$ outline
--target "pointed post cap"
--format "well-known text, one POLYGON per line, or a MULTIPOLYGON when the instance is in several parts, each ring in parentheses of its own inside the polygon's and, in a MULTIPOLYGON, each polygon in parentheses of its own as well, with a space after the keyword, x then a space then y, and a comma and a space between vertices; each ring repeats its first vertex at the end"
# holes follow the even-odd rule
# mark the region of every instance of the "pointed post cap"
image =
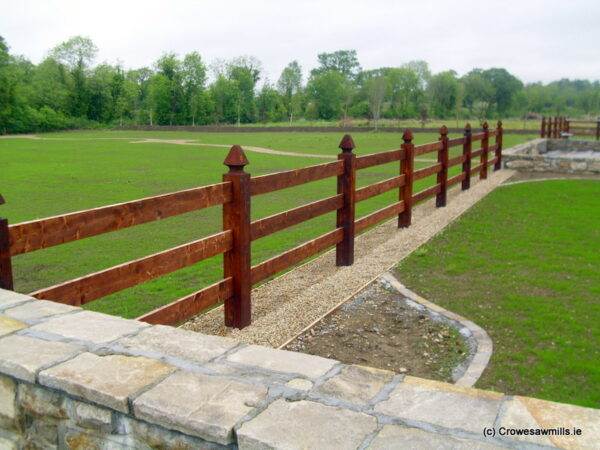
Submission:
POLYGON ((466 123, 465 128, 465 132, 471 132, 471 125, 470 123, 466 123))
POLYGON ((498 120, 497 124, 497 128, 500 128, 498 129, 502 128, 502 121, 500 120, 498 120))
POLYGON ((339 148, 344 152, 352 152, 352 151, 355 147, 355 145, 352 138, 349 134, 345 134, 347 135, 344 135, 339 145, 339 148))
POLYGON ((403 134, 402 137, 404 143, 411 143, 413 139, 413 134, 411 130, 410 129, 406 129, 403 134))
POLYGON ((489 125, 487 121, 483 121, 485 122, 482 125, 483 129, 486 130, 489 128, 489 125))
POLYGON ((443 136, 447 136, 448 132, 448 129, 446 125, 443 125, 440 129, 440 134, 443 136))
POLYGON ((224 165, 228 166, 232 170, 243 170, 243 167, 250 163, 249 162, 241 146, 237 145, 233 145, 230 150, 224 161, 224 165))

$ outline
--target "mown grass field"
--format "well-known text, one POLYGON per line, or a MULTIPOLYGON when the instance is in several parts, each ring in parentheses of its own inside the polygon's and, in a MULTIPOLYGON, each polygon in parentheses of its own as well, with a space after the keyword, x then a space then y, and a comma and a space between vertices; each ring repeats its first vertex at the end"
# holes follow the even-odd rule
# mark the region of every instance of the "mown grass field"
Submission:
POLYGON ((402 262, 397 268, 398 277, 409 287, 434 302, 475 322, 488 332, 495 346, 490 364, 476 385, 482 388, 598 408, 600 404, 600 204, 600 182, 596 180, 557 180, 510 185, 502 187, 493 192, 443 232, 402 262))
MULTIPOLYGON (((0 159, 4 162, 0 178, 0 191, 7 203, 0 207, 0 214, 14 223, 219 182, 226 169, 222 164, 228 149, 204 146, 200 144, 237 144, 303 153, 337 155, 341 133, 209 133, 118 131, 87 132, 46 133, 38 140, 18 138, 0 139, 0 159), (194 140, 194 146, 163 143, 134 143, 144 138, 194 140)), ((13 261, 16 289, 21 292, 28 292, 172 247, 221 230, 221 208, 215 207, 15 257, 13 261)), ((88 308, 125 317, 134 317, 208 285, 222 277, 222 260, 219 256, 136 287, 112 295, 88 304, 88 308)), ((332 178, 256 197, 252 204, 252 217, 256 219, 335 194, 335 179, 332 178)), ((335 223, 334 214, 328 214, 254 242, 252 250, 253 265, 332 229, 335 223)), ((297 156, 283 156, 248 152, 248 172, 257 175, 326 162, 332 160, 297 156)), ((400 133, 355 133, 357 155, 398 148, 401 142, 400 133)), ((397 175, 398 164, 389 164, 360 171, 357 185, 361 186, 397 175)), ((356 212, 360 216, 389 204, 397 198, 397 192, 392 191, 359 204, 356 212)), ((506 135, 505 147, 527 140, 528 136, 506 135)), ((438 139, 436 134, 417 134, 414 142, 418 144, 438 139)), ((417 182, 416 191, 434 183, 434 177, 417 182)), ((428 166, 431 162, 419 161, 417 167, 428 166)), ((431 158, 436 155, 422 155, 431 158)))

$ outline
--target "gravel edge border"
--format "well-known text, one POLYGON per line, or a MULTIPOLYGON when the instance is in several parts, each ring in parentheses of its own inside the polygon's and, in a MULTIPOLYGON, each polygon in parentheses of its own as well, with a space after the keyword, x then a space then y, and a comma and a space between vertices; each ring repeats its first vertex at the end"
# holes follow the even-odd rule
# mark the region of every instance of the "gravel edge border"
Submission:
MULTIPOLYGON (((439 314, 450 320, 458 323, 468 331, 466 338, 472 337, 476 344, 475 351, 466 368, 462 374, 454 383, 459 386, 472 387, 478 380, 487 366, 491 357, 493 350, 493 344, 491 339, 485 330, 473 322, 430 301, 422 297, 405 286, 390 272, 386 272, 380 277, 387 281, 403 296, 423 306, 429 310, 439 314)), ((460 331, 464 337, 463 331, 460 331)))

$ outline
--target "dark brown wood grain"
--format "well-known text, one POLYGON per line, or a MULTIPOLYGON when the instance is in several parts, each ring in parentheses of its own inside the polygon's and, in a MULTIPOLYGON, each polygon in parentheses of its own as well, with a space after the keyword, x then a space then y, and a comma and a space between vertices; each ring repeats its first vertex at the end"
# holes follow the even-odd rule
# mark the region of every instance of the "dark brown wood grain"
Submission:
POLYGON ((354 143, 349 135, 345 135, 339 146, 342 151, 337 157, 344 165, 344 172, 338 176, 337 183, 337 193, 343 197, 343 206, 337 210, 336 219, 336 227, 344 230, 343 240, 336 244, 336 266, 348 266, 353 264, 354 260, 355 215, 356 167, 356 155, 352 152, 354 148, 354 143))
POLYGON ((356 157, 356 169, 358 170, 374 166, 388 163, 398 161, 404 157, 403 151, 401 149, 397 150, 394 150, 378 153, 361 156, 356 157))
MULTIPOLYGON (((8 220, 4 218, 0 218, 0 289, 13 290, 14 288, 11 255, 10 249, 8 220)), ((1 200, 0 204, 2 204, 1 200)))
POLYGON ((440 187, 439 191, 436 195, 436 207, 442 207, 446 206, 447 198, 447 185, 449 161, 448 162, 449 155, 448 134, 448 130, 446 126, 442 126, 440 130, 440 142, 442 147, 438 153, 438 161, 441 168, 437 175, 436 179, 437 183, 440 187))
POLYGON ((463 172, 459 174, 449 178, 447 182, 448 187, 449 187, 459 182, 460 182, 464 181, 466 177, 466 174, 467 173, 463 172))
POLYGON ((329 163, 321 164, 298 169, 254 177, 251 180, 251 196, 259 195, 283 189, 342 174, 344 169, 342 161, 336 161, 329 163))
POLYGON ((464 155, 460 155, 449 159, 448 162, 448 167, 452 167, 456 165, 464 163, 465 159, 466 161, 466 156, 464 155))
POLYGON ((57 245, 157 220, 225 203, 231 199, 231 186, 227 182, 172 193, 150 197, 128 202, 106 206, 17 224, 9 226, 11 254, 16 255, 57 245))
POLYGON ((398 201, 393 204, 380 209, 361 218, 356 221, 356 232, 358 233, 363 231, 368 228, 381 222, 385 220, 393 217, 400 214, 404 211, 404 201, 398 201))
POLYGON ((413 178, 414 181, 416 181, 438 173, 442 170, 442 164, 440 163, 436 163, 436 164, 414 171, 413 178))
POLYGON ((471 125, 467 123, 464 130, 464 141, 462 155, 465 159, 462 165, 462 170, 465 175, 464 179, 462 181, 461 188, 463 191, 470 188, 470 175, 471 171, 472 151, 472 134, 471 125))
POLYGON ((471 159, 479 157, 483 154, 483 148, 481 148, 477 150, 471 152, 471 159))
POLYGON ((231 278, 227 278, 200 290, 147 313, 137 318, 137 320, 151 324, 176 325, 190 318, 231 297, 233 283, 231 278))
POLYGON ((480 164, 476 166, 471 168, 470 173, 471 177, 472 176, 478 173, 482 169, 482 165, 480 164))
POLYGON ((405 181, 405 175, 398 175, 400 176, 393 177, 361 188, 356 190, 355 197, 355 201, 359 202, 375 196, 379 195, 392 189, 402 187, 405 181))
POLYGON ((487 179, 488 166, 487 161, 488 161, 489 147, 489 132, 488 123, 484 121, 483 128, 484 137, 481 144, 482 148, 482 152, 481 156, 480 163, 482 167, 479 174, 481 180, 487 179))
POLYGON ((481 132, 480 133, 472 134, 471 137, 471 141, 473 142, 483 140, 484 136, 485 133, 481 132))
POLYGON ((255 221, 251 223, 251 239, 255 240, 300 223, 332 211, 339 209, 343 206, 343 195, 340 194, 320 200, 289 210, 261 219, 255 221))
MULTIPOLYGON (((496 161, 494 165, 494 171, 500 170, 502 166, 502 154, 503 136, 503 132, 502 121, 498 121, 496 131, 495 150, 495 159, 496 161)), ((568 123, 564 125, 568 128, 568 123)))
POLYGON ((224 254, 224 278, 232 277, 232 295, 224 301, 224 320, 226 326, 241 329, 251 324, 251 282, 250 277, 251 255, 251 228, 250 224, 251 210, 251 176, 243 170, 248 161, 241 147, 236 145, 232 147, 224 162, 229 168, 229 172, 223 175, 223 182, 231 182, 232 192, 232 198, 230 202, 223 205, 223 229, 232 232, 233 246, 224 254))
POLYGON ((546 134, 546 118, 544 115, 542 118, 541 125, 540 136, 541 138, 545 138, 546 134))
POLYGON ((432 196, 437 195, 440 191, 440 186, 441 185, 437 184, 433 186, 432 186, 421 191, 420 191, 412 196, 413 205, 414 204, 416 204, 432 196))
POLYGON ((256 284, 264 280, 277 273, 287 269, 299 263, 305 259, 339 243, 343 238, 343 229, 339 228, 298 246, 281 254, 252 267, 251 273, 252 285, 256 284))
POLYGON ((448 143, 449 148, 456 146, 461 146, 463 145, 465 141, 465 137, 462 137, 458 138, 450 139, 449 138, 448 143))
POLYGON ((175 271, 216 255, 227 251, 233 247, 232 231, 224 231, 208 237, 148 256, 112 267, 107 269, 31 293, 30 295, 39 299, 45 299, 67 304, 76 305, 84 304, 96 299, 175 271))
POLYGON ((398 228, 405 228, 411 226, 412 216, 412 196, 414 180, 413 178, 414 168, 414 156, 415 156, 413 140, 413 135, 410 130, 406 130, 403 134, 403 141, 402 148, 404 152, 404 157, 401 161, 400 168, 400 175, 404 176, 405 184, 399 189, 399 201, 403 202, 404 207, 402 212, 398 214, 398 228))
POLYGON ((414 147, 414 156, 418 156, 424 154, 432 152, 436 152, 440 150, 441 148, 441 144, 438 140, 438 142, 434 142, 420 145, 414 147))

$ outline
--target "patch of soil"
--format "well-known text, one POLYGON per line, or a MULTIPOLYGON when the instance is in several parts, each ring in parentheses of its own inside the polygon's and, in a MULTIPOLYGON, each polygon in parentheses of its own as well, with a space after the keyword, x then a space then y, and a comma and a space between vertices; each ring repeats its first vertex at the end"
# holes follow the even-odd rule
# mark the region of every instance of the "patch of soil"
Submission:
POLYGON ((453 370, 468 356, 468 346, 455 328, 443 322, 433 320, 424 312, 410 306, 406 299, 396 291, 378 282, 374 282, 331 314, 287 345, 284 349, 336 359, 347 364, 356 364, 379 368, 426 378, 451 382, 453 370))

